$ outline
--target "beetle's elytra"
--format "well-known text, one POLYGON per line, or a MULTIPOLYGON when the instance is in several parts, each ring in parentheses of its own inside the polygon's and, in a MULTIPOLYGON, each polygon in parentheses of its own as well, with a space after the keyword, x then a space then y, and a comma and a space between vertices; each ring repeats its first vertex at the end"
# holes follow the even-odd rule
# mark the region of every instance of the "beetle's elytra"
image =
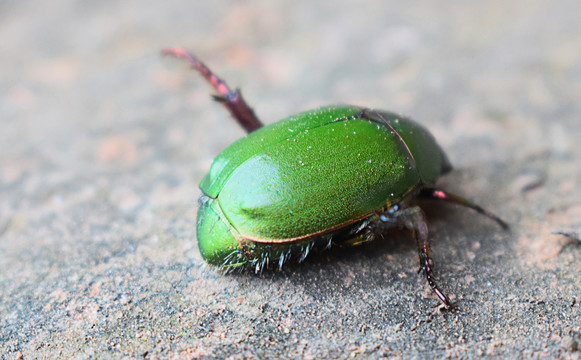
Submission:
POLYGON ((394 226, 403 226, 412 231, 418 245, 420 268, 432 289, 446 307, 452 306, 449 298, 439 289, 432 276, 433 261, 430 256, 427 223, 422 209, 413 203, 413 199, 419 197, 447 200, 470 208, 493 219, 506 229, 508 225, 498 217, 466 199, 434 187, 438 178, 452 170, 448 158, 427 130, 412 120, 390 112, 345 105, 323 107, 297 114, 264 127, 243 99, 239 90, 233 91, 206 66, 193 55, 180 48, 164 49, 164 54, 186 59, 219 93, 214 98, 225 106, 236 120, 249 134, 231 145, 215 158, 209 172, 199 185, 202 192, 197 220, 197 237, 201 255, 209 264, 229 268, 251 265, 258 271, 272 262, 280 266, 295 253, 303 260, 313 246, 353 245, 372 240, 376 234, 394 226))

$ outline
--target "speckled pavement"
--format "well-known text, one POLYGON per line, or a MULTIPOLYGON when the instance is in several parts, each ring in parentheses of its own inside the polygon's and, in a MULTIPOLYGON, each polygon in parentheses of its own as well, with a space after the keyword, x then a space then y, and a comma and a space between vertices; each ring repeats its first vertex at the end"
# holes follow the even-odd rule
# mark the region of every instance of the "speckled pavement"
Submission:
POLYGON ((58 0, 50 2, 0 2, 0 359, 180 359, 209 358, 250 359, 291 358, 315 359, 442 358, 580 358, 581 324, 581 145, 581 21, 581 3, 575 0, 402 2, 370 0, 328 3, 267 1, 125 2, 81 2, 58 0), (233 86, 238 86, 266 124, 309 108, 336 103, 348 103, 402 112, 427 126, 447 152, 455 168, 439 185, 468 197, 499 214, 512 225, 507 233, 486 218, 456 206, 429 201, 422 203, 428 214, 436 278, 459 307, 453 311, 444 311, 418 272, 414 241, 405 230, 386 234, 386 239, 354 249, 335 249, 310 256, 304 263, 289 263, 279 271, 225 275, 203 263, 194 237, 199 183, 215 155, 244 133, 210 97, 211 89, 182 62, 159 56, 165 46, 182 46, 196 53, 233 86))

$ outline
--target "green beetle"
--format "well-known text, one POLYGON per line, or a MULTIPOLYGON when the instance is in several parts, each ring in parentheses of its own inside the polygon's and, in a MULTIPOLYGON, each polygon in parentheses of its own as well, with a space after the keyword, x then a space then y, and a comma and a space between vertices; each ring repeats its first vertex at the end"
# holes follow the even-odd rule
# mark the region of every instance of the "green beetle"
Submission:
POLYGON ((215 158, 209 172, 200 184, 201 196, 197 219, 197 237, 201 255, 210 264, 226 268, 235 268, 250 264, 257 272, 273 262, 280 266, 295 253, 303 260, 314 246, 329 247, 333 244, 354 245, 373 240, 376 235, 393 226, 406 227, 414 234, 418 245, 420 268, 433 290, 447 308, 451 305, 449 298, 439 289, 432 276, 433 261, 430 256, 427 224, 423 211, 412 200, 417 197, 442 199, 469 207, 495 220, 505 229, 508 225, 496 216, 466 199, 433 187, 438 179, 452 169, 445 154, 428 131, 410 119, 393 113, 346 105, 330 106, 300 113, 264 127, 243 99, 239 90, 233 91, 194 56, 180 48, 166 49, 162 53, 185 59, 210 82, 219 94, 214 98, 222 103, 249 134, 231 145, 215 158))

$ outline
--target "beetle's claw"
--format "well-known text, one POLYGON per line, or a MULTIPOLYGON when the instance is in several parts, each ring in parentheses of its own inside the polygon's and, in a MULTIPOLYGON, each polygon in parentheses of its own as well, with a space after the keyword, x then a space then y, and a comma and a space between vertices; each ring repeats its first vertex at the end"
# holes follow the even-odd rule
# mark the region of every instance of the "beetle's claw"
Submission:
POLYGON ((227 99, 226 97, 222 95, 218 95, 212 94, 211 96, 214 101, 221 103, 223 103, 227 101, 227 99))
POLYGON ((454 302, 450 302, 449 304, 441 303, 440 302, 437 306, 437 310, 438 312, 447 311, 453 311, 459 308, 457 304, 454 302))

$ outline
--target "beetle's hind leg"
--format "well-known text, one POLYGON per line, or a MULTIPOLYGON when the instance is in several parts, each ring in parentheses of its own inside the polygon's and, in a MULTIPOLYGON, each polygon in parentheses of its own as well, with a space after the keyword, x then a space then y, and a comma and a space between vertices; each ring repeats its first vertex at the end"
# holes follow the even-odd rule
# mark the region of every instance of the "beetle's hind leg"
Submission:
POLYGON ((223 104, 239 124, 249 133, 263 126, 261 122, 255 115, 253 110, 246 103, 239 89, 232 91, 229 87, 226 82, 221 79, 216 75, 203 63, 195 56, 181 48, 167 48, 162 50, 162 54, 176 57, 188 61, 192 66, 196 70, 207 80, 218 93, 218 95, 214 95, 214 99, 223 104))
POLYGON ((471 201, 458 195, 453 194, 441 189, 433 188, 423 188, 418 196, 424 198, 439 199, 462 205, 471 209, 483 215, 484 215, 498 223, 506 231, 509 227, 507 223, 494 214, 490 212, 471 201))
POLYGON ((433 291, 447 308, 454 306, 449 299, 440 289, 436 283, 432 275, 433 263, 430 253, 428 234, 428 227, 424 213, 420 207, 417 206, 401 209, 396 205, 384 212, 378 215, 379 221, 386 223, 390 223, 403 226, 412 231, 417 245, 420 264, 420 268, 433 291))

